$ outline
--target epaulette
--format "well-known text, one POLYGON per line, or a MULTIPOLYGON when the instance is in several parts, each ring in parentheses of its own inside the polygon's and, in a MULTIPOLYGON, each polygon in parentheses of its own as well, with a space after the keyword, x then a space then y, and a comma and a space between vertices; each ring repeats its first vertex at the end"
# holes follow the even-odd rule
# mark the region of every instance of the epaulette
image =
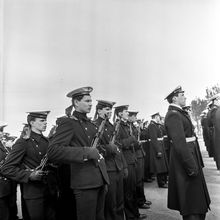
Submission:
POLYGON ((78 121, 78 118, 73 115, 72 115, 67 118, 73 119, 77 121, 78 121))
POLYGON ((178 112, 177 110, 171 110, 171 112, 175 113, 179 113, 178 112))
POLYGON ((28 135, 26 135, 21 138, 25 140, 31 139, 30 138, 30 136, 28 135))

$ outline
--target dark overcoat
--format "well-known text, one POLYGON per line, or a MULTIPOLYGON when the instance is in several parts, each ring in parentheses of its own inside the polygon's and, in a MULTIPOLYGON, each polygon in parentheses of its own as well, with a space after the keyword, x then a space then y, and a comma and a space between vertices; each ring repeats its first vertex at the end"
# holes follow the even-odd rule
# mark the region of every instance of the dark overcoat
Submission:
POLYGON ((205 180, 202 169, 202 161, 200 160, 199 147, 197 146, 198 142, 196 141, 187 142, 186 139, 187 138, 194 136, 193 126, 190 117, 182 109, 175 106, 170 105, 167 113, 165 119, 165 125, 167 132, 168 136, 171 141, 169 172, 168 195, 168 208, 180 211, 180 215, 201 214, 205 214, 208 210, 210 202, 209 194, 207 188, 205 180), (196 176, 189 176, 193 172, 198 173, 196 176))
POLYGON ((160 130, 160 125, 153 121, 151 121, 148 127, 149 136, 150 142, 150 172, 153 173, 164 173, 168 172, 168 164, 165 150, 164 146, 163 137, 163 133, 161 129, 160 130), (161 157, 159 157, 157 156, 159 152, 162 153, 161 157), (158 138, 163 138, 160 140, 158 140, 158 138))
MULTIPOLYGON (((12 185, 11 180, 10 180, 6 178, 0 174, 0 198, 2 198, 11 194, 12 192, 12 185)), ((0 166, 2 165, 8 153, 4 147, 1 141, 0 142, 0 166)))
POLYGON ((213 119, 214 133, 213 135, 214 139, 214 145, 215 159, 218 171, 219 169, 220 171, 220 108, 219 106, 216 110, 214 116, 213 114, 213 119))

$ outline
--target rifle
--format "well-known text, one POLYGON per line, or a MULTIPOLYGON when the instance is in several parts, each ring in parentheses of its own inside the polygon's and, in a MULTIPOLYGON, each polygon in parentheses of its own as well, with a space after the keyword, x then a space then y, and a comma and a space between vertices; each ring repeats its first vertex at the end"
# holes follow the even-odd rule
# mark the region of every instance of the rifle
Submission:
MULTIPOLYGON (((118 135, 119 130, 121 121, 121 117, 116 123, 114 131, 112 136, 110 140, 111 145, 112 144, 115 144, 117 135, 118 135)), ((117 148, 117 151, 120 152, 119 148, 117 148)))
POLYGON ((47 153, 46 153, 43 158, 42 158, 40 163, 39 166, 38 166, 34 169, 37 170, 43 171, 43 169, 44 169, 46 165, 48 160, 47 153))
MULTIPOLYGON (((91 148, 97 148, 101 138, 102 138, 103 133, 104 131, 105 125, 107 121, 108 118, 105 114, 104 119, 101 123, 95 136, 91 145, 91 148)), ((100 159, 99 157, 98 161, 99 163, 102 158, 103 160, 103 158, 102 154, 98 154, 100 155, 100 159)))

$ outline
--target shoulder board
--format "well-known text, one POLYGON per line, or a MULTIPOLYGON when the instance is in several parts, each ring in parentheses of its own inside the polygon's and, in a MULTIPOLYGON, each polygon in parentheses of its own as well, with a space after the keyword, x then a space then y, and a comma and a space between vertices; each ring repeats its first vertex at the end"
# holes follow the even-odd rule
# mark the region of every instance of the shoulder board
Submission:
POLYGON ((179 112, 176 110, 171 110, 171 112, 175 113, 179 112))
POLYGON ((31 139, 30 138, 30 134, 26 134, 26 135, 22 137, 22 139, 27 140, 31 139))
POLYGON ((77 119, 74 115, 69 116, 70 119, 73 119, 78 121, 78 117, 77 119))

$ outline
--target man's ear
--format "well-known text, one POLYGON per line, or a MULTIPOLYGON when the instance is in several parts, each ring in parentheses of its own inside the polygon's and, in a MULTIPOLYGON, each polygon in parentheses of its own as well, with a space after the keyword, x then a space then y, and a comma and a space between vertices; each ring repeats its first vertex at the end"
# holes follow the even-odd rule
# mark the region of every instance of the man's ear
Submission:
POLYGON ((73 102, 73 106, 78 107, 78 102, 80 102, 76 99, 74 99, 73 102))

